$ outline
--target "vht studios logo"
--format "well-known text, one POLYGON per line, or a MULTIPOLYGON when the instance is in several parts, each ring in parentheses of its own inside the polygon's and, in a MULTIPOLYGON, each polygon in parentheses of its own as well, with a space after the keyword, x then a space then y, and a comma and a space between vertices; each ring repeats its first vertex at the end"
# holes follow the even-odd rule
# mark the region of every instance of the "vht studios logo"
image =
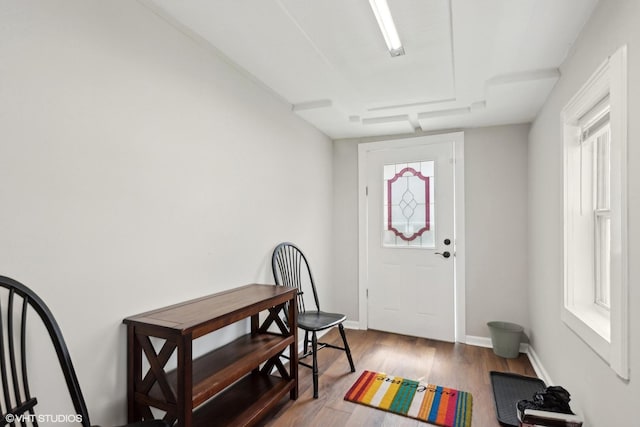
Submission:
POLYGON ((15 414, 6 414, 4 418, 7 424, 16 423, 36 422, 41 423, 60 423, 64 424, 73 423, 82 423, 82 415, 76 414, 27 414, 13 415, 15 414))

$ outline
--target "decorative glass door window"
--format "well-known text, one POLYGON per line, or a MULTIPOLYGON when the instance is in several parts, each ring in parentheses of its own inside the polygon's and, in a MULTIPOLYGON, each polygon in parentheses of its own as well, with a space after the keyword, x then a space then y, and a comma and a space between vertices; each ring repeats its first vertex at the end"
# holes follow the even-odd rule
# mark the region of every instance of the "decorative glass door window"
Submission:
POLYGON ((412 247, 433 249, 435 245, 434 230, 434 161, 417 162, 384 165, 384 181, 383 246, 388 247, 412 247))

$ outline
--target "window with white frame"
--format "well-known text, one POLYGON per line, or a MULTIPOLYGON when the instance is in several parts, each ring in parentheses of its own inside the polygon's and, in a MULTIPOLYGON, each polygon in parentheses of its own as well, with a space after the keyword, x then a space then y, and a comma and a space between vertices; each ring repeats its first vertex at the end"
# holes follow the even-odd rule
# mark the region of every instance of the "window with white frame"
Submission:
POLYGON ((603 315, 608 318, 610 310, 610 274, 611 252, 611 221, 610 196, 611 182, 610 105, 608 95, 578 121, 580 131, 580 151, 581 163, 580 167, 581 205, 580 215, 585 217, 585 224, 590 222, 587 227, 591 230, 584 229, 587 242, 583 263, 593 265, 593 275, 591 279, 593 295, 589 294, 589 303, 594 303, 603 310, 603 315))
POLYGON ((627 236, 626 191, 626 137, 627 110, 626 103, 626 46, 614 53, 596 72, 567 105, 563 111, 564 183, 564 301, 562 313, 562 320, 606 361, 619 376, 628 378, 627 236))

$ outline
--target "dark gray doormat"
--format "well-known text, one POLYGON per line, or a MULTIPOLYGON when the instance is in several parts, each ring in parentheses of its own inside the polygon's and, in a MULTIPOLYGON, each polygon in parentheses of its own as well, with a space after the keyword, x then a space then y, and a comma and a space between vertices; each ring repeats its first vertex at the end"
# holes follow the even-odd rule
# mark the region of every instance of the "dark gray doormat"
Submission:
POLYGON ((537 378, 524 376, 515 374, 491 371, 490 376, 494 395, 494 399, 498 421, 504 426, 518 427, 517 410, 516 405, 519 400, 532 400, 534 393, 547 389, 545 383, 541 380, 537 378))

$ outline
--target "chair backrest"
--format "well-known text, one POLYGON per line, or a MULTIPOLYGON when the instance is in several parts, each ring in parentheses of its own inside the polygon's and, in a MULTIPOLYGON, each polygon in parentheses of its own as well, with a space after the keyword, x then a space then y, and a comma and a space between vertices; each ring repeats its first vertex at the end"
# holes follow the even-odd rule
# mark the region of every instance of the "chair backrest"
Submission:
POLYGON ((306 311, 304 297, 304 289, 308 286, 312 291, 316 309, 320 310, 319 302, 315 285, 309 264, 306 257, 300 249, 292 243, 288 242, 284 242, 277 245, 272 256, 272 269, 274 278, 277 285, 279 285, 298 288, 298 309, 301 313, 306 311))
POLYGON ((0 276, 0 290, 2 294, 0 301, 0 373, 2 384, 2 391, 4 398, 0 400, 0 425, 38 425, 34 407, 37 403, 37 399, 30 394, 26 357, 28 351, 26 335, 29 306, 37 313, 47 330, 55 349, 60 366, 63 372, 74 407, 77 415, 81 416, 82 426, 89 427, 90 423, 87 409, 68 350, 60 329, 54 317, 44 302, 30 289, 24 285, 8 277, 0 276), (32 421, 11 423, 10 420, 23 420, 28 418, 32 421))

